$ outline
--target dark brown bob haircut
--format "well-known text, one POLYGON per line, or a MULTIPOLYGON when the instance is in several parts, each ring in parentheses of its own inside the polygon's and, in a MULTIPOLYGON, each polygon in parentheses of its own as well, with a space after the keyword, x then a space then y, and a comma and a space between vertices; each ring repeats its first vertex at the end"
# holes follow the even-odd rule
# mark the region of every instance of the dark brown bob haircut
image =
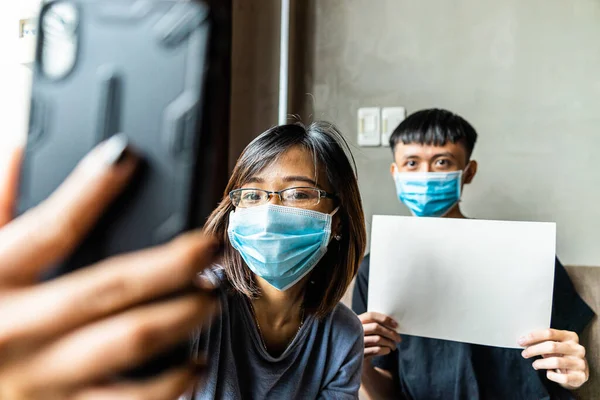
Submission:
POLYGON ((299 123, 273 127, 260 135, 247 146, 237 161, 221 202, 209 217, 205 227, 206 232, 217 237, 224 242, 223 266, 227 278, 233 289, 249 298, 253 298, 260 295, 253 273, 245 264, 241 256, 230 244, 227 232, 230 212, 234 210, 229 194, 232 190, 240 188, 252 177, 277 160, 286 151, 298 146, 305 148, 312 153, 315 164, 315 171, 325 171, 328 181, 337 197, 337 204, 340 208, 337 213, 341 223, 341 240, 332 240, 325 255, 311 273, 306 291, 304 304, 306 311, 322 318, 333 310, 345 293, 349 285, 356 274, 365 251, 366 241, 365 220, 357 180, 355 162, 347 143, 340 132, 330 123, 319 121, 306 126, 299 123))

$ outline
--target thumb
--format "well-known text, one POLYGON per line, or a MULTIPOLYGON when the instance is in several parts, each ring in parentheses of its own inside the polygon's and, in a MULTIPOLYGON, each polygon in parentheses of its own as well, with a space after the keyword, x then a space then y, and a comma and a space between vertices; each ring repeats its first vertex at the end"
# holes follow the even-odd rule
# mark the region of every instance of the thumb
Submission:
POLYGON ((23 154, 23 149, 19 147, 11 151, 7 160, 3 164, 0 170, 0 227, 1 227, 7 224, 13 219, 16 203, 18 187, 19 176, 23 154))

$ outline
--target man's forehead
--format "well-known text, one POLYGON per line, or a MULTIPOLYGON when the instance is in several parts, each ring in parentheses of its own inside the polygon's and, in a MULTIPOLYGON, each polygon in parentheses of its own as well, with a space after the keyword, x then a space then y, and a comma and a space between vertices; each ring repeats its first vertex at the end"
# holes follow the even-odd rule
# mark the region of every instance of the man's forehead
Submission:
POLYGON ((458 143, 453 143, 449 142, 442 146, 431 145, 427 144, 411 143, 405 144, 401 142, 396 145, 395 152, 395 156, 404 158, 411 157, 429 158, 444 155, 452 155, 458 158, 464 158, 466 151, 462 145, 458 143))

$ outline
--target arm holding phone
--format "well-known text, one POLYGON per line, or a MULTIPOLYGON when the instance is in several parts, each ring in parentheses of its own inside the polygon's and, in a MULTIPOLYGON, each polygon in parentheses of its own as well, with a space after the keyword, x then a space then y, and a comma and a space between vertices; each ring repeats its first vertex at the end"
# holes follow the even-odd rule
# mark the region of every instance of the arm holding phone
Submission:
POLYGON ((128 182, 136 166, 136 158, 124 147, 117 146, 110 140, 100 145, 87 156, 61 186, 45 201, 17 219, 11 220, 15 206, 21 151, 14 154, 4 176, 0 178, 0 347, 0 399, 72 398, 77 399, 111 399, 130 398, 161 399, 175 398, 197 379, 198 367, 193 365, 173 368, 146 381, 112 381, 115 372, 128 370, 184 339, 208 318, 216 305, 214 297, 203 291, 149 304, 149 300, 175 293, 188 286, 195 276, 212 262, 219 246, 216 241, 197 233, 185 234, 167 244, 139 252, 113 257, 46 283, 37 283, 40 273, 73 250, 80 240, 93 226, 103 211, 128 182))

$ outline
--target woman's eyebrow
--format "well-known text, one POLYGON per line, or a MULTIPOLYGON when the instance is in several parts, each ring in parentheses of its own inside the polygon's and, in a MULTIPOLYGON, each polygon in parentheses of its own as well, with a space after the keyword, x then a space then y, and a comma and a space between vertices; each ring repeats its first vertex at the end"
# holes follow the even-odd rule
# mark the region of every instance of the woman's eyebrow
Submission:
POLYGON ((264 179, 261 178, 256 176, 253 176, 246 180, 246 184, 253 183, 264 183, 264 179))
MULTIPOLYGON (((308 177, 309 176, 297 175, 291 175, 283 178, 282 180, 287 183, 294 182, 303 182, 309 185, 309 186, 318 188, 324 190, 315 180, 308 177)), ((245 181, 245 185, 254 183, 261 184, 265 184, 265 179, 258 176, 253 176, 245 181)))
POLYGON ((286 182, 304 182, 310 184, 310 185, 315 187, 319 187, 319 186, 316 181, 306 176, 300 176, 296 175, 298 176, 287 176, 283 179, 285 183, 286 182))

